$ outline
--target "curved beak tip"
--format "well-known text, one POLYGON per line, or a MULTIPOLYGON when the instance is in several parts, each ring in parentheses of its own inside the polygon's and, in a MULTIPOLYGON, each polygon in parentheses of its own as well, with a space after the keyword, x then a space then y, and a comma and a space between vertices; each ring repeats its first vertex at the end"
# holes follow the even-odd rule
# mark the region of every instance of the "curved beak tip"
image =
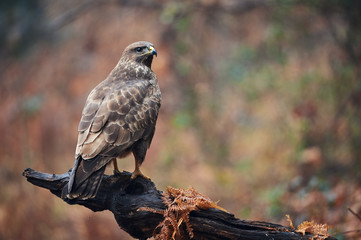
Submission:
POLYGON ((153 48, 151 52, 151 54, 156 56, 157 58, 157 51, 153 48))
POLYGON ((149 49, 150 54, 157 56, 157 52, 153 46, 150 46, 149 49))

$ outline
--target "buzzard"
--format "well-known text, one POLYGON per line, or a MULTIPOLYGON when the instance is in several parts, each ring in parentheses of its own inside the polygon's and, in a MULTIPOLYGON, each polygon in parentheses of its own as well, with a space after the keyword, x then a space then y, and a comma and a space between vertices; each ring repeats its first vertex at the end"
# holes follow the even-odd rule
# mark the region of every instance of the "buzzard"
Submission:
POLYGON ((72 169, 70 179, 63 191, 63 196, 72 199, 83 199, 94 198, 100 185, 107 164, 113 162, 115 172, 119 172, 117 165, 116 158, 122 158, 133 152, 135 160, 135 169, 132 175, 133 179, 139 176, 146 177, 141 173, 140 168, 153 137, 157 118, 161 102, 161 94, 156 76, 151 69, 152 60, 157 54, 152 43, 140 40, 126 47, 118 63, 106 79, 95 87, 90 93, 87 99, 78 128, 78 138, 74 165, 72 169))

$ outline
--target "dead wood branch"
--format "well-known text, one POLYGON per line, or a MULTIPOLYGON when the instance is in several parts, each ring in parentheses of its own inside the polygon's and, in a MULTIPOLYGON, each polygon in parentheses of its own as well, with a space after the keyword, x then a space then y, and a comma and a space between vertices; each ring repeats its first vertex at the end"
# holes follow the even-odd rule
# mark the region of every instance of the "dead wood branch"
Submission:
MULTIPOLYGON (((113 213, 119 226, 128 233, 135 238, 142 239, 146 239, 157 233, 155 230, 159 224, 163 222, 164 218, 163 214, 167 208, 163 198, 163 193, 157 189, 152 181, 141 178, 137 178, 131 181, 131 174, 126 171, 120 174, 104 177, 96 197, 93 199, 84 200, 70 199, 62 199, 69 204, 75 204, 82 205, 96 212, 97 211, 109 210, 113 213)), ((312 239, 335 239, 331 237, 317 236, 306 232, 304 235, 295 231, 294 229, 271 223, 255 221, 241 220, 234 217, 234 215, 216 208, 194 210, 189 212, 189 223, 193 232, 189 235, 189 229, 185 223, 180 222, 177 234, 172 234, 177 239, 189 239, 192 234, 194 239, 242 239, 251 240, 255 239, 259 240, 266 239, 296 239, 301 240, 312 239)), ((23 173, 29 182, 37 186, 50 190, 51 193, 61 198, 62 189, 69 180, 69 172, 59 175, 38 172, 28 168, 23 173)))

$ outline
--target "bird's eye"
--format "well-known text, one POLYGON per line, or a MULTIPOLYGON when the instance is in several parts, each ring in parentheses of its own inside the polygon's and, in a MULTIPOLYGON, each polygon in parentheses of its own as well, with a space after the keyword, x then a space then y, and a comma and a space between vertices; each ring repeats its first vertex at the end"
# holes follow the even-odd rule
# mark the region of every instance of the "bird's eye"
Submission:
POLYGON ((142 50, 142 48, 141 47, 137 47, 136 50, 137 52, 141 52, 142 50))

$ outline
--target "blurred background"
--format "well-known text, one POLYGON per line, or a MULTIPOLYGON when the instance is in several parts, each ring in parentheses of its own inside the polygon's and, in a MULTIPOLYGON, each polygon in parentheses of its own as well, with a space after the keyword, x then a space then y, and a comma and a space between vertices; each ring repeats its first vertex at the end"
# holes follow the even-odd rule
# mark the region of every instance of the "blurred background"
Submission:
MULTIPOLYGON (((61 174, 69 170, 73 165, 78 123, 87 96, 92 89, 109 74, 119 59, 124 48, 133 41, 144 40, 152 42, 159 53, 153 64, 153 70, 157 74, 163 97, 156 133, 141 170, 155 182, 159 190, 165 190, 166 186, 185 188, 192 186, 241 219, 260 220, 288 225, 284 214, 289 214, 295 225, 307 220, 331 225, 333 234, 340 239, 357 239, 361 233, 341 233, 361 228, 361 222, 349 212, 348 207, 361 216, 361 2, 356 0, 283 1, 279 0, 189 0, 185 1, 135 0, 90 1, 82 0, 3 0, 0 4, 0 205, 0 240, 45 239, 59 240, 132 239, 128 234, 119 229, 111 212, 94 213, 84 207, 68 205, 48 191, 31 185, 22 176, 22 171, 28 167, 44 172, 61 174)), ((122 170, 134 171, 133 156, 118 162, 122 170)))

